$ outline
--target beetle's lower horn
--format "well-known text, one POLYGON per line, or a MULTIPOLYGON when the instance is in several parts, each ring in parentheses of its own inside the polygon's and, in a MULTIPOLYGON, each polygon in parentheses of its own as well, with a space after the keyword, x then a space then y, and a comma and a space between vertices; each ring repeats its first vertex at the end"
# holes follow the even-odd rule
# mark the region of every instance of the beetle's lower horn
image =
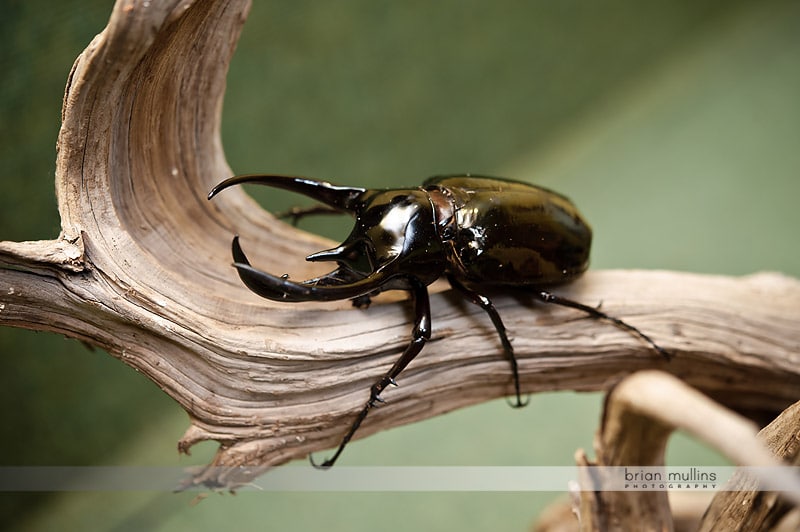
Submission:
POLYGON ((303 301, 330 301, 356 298, 376 291, 390 279, 390 275, 380 272, 374 273, 362 279, 349 283, 337 285, 318 284, 314 282, 290 282, 286 276, 278 276, 253 268, 250 264, 239 243, 238 237, 234 237, 232 244, 232 252, 234 260, 234 265, 237 269, 242 282, 253 292, 265 298, 276 301, 296 302, 303 301))

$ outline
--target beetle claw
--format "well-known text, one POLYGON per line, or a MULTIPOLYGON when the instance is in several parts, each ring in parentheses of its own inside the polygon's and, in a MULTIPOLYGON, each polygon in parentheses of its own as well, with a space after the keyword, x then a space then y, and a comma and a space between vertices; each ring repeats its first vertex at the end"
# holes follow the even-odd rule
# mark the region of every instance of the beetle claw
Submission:
POLYGON ((510 401, 507 399, 509 406, 516 409, 526 407, 530 402, 530 395, 527 395, 525 400, 523 401, 520 396, 516 396, 515 402, 510 401))
POLYGON ((327 470, 331 468, 333 464, 330 459, 327 459, 320 464, 316 463, 314 459, 312 454, 309 454, 309 461, 312 466, 316 469, 321 470, 327 470))

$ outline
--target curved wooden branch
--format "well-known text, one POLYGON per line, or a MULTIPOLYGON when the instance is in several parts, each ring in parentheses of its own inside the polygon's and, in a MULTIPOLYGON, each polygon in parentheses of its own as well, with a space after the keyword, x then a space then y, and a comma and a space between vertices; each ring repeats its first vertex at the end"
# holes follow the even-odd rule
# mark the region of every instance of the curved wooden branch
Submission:
MULTIPOLYGON (((737 472, 730 481, 737 489, 717 493, 705 513, 697 530, 703 532, 737 530, 772 530, 791 509, 791 503, 777 492, 764 492, 758 490, 758 479, 751 478, 743 472, 737 472)), ((770 451, 785 463, 800 467, 800 401, 788 408, 771 423, 762 429, 758 435, 770 451)), ((800 508, 795 500, 795 512, 800 514, 800 508)))
MULTIPOLYGON (((669 374, 659 371, 642 371, 628 377, 610 391, 607 397, 601 425, 595 441, 596 463, 591 463, 580 450, 576 457, 579 465, 663 467, 667 442, 673 430, 681 430, 719 451, 737 465, 756 467, 776 467, 795 459, 786 449, 796 437, 797 415, 800 402, 790 407, 760 434, 754 423, 720 405, 669 374)), ((582 530, 672 530, 673 523, 667 491, 614 491, 607 489, 595 492, 581 491, 580 511, 582 530)), ((743 529, 762 530, 755 523, 763 525, 768 515, 775 523, 782 515, 777 509, 778 494, 771 493, 761 500, 754 496, 757 485, 800 483, 784 470, 787 477, 773 478, 750 479, 749 491, 719 492, 713 511, 704 516, 703 523, 710 530, 727 530, 758 513, 758 518, 751 519, 752 526, 743 529), (721 517, 733 509, 736 517, 726 520, 729 526, 719 526, 721 517), (771 504, 761 508, 767 498, 771 504)), ((800 495, 791 492, 786 494, 795 505, 800 501, 800 495)), ((784 514, 789 508, 787 503, 780 508, 784 514)))
MULTIPOLYGON (((366 311, 342 304, 281 305, 260 299, 243 287, 230 265, 230 238, 239 232, 254 263, 262 269, 309 276, 319 273, 311 263, 287 267, 286 257, 301 257, 329 243, 278 222, 241 191, 231 190, 211 204, 204 198, 212 185, 231 173, 222 153, 219 128, 226 70, 250 3, 244 0, 177 0, 154 2, 118 1, 108 26, 77 59, 68 81, 58 145, 56 185, 63 230, 58 240, 0 244, 0 324, 59 332, 102 347, 153 380, 187 410, 192 423, 179 445, 182 451, 207 438, 222 443, 213 466, 252 466, 254 472, 335 444, 364 400, 373 381, 391 365, 410 337, 409 310, 405 304, 380 299, 366 311)), ((588 303, 603 301, 604 309, 645 330, 676 356, 669 364, 628 334, 569 310, 531 306, 522 296, 496 298, 520 359, 520 374, 525 392, 562 389, 600 390, 634 370, 656 367, 667 370, 728 405, 743 409, 778 411, 800 396, 800 282, 773 273, 736 279, 664 272, 593 272, 561 293, 588 303)), ((490 323, 481 312, 445 291, 433 296, 434 339, 403 374, 399 387, 384 394, 391 406, 372 412, 358 437, 510 393, 511 377, 490 323)), ((234 483, 229 469, 208 469, 197 481, 224 486, 234 483)))
POLYGON ((782 465, 796 465, 800 459, 800 400, 787 408, 771 423, 759 432, 752 422, 713 401, 673 376, 661 371, 645 370, 626 377, 608 393, 595 443, 596 461, 590 461, 582 449, 575 453, 583 484, 600 489, 573 492, 573 502, 559 501, 548 508, 537 523, 535 530, 674 530, 697 530, 771 530, 800 499, 797 489, 800 480, 782 465), (664 458, 668 440, 674 430, 682 431, 720 452, 735 464, 755 468, 736 472, 730 482, 730 491, 719 491, 713 499, 701 492, 629 490, 615 491, 619 478, 604 478, 587 466, 630 467, 634 471, 645 469, 650 473, 666 475, 664 458), (791 491, 781 492, 758 491, 772 486, 785 490, 787 486, 795 486, 791 491), (759 471, 759 478, 750 477, 749 471, 759 471))

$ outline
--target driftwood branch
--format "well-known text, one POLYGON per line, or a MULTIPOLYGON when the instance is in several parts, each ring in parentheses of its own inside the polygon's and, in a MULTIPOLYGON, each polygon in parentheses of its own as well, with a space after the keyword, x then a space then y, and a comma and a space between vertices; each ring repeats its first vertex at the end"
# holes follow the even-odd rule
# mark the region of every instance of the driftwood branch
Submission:
MULTIPOLYGON (((231 173, 222 151, 219 130, 226 71, 250 3, 243 0, 126 1, 117 2, 108 26, 76 60, 67 84, 57 156, 56 189, 63 230, 56 241, 0 242, 0 324, 62 333, 103 348, 152 379, 187 411, 192 421, 178 447, 186 452, 197 442, 216 439, 221 445, 213 466, 250 466, 253 472, 335 445, 367 396, 369 385, 391 365, 410 338, 409 306, 380 298, 367 310, 355 310, 345 303, 288 305, 264 301, 246 290, 230 265, 230 237, 238 232, 259 268, 304 277, 320 273, 310 264, 287 265, 287 257, 301 257, 330 243, 276 221, 240 190, 231 190, 210 204, 205 198, 211 186, 231 173)), ((594 304, 644 330, 675 356, 669 364, 630 334, 566 309, 535 307, 522 296, 498 296, 494 301, 513 336, 524 392, 551 390, 604 390, 631 372, 654 367, 670 372, 722 403, 741 411, 778 412, 800 397, 800 282, 774 273, 735 278, 666 272, 594 271, 559 293, 594 304)), ((385 396, 391 407, 374 410, 357 436, 362 436, 513 392, 510 373, 490 323, 480 311, 444 290, 433 296, 434 338, 385 396)), ((236 482, 227 468, 201 472, 196 481, 223 487, 236 482)))
POLYGON ((800 402, 791 405, 759 433, 754 423, 713 401, 673 376, 660 371, 645 370, 627 377, 611 390, 606 399, 600 427, 595 439, 596 460, 589 460, 582 449, 575 453, 585 491, 575 491, 573 501, 558 501, 543 513, 535 528, 539 532, 553 531, 634 530, 651 531, 716 530, 794 530, 797 523, 782 520, 793 505, 800 503, 800 478, 789 469, 778 466, 800 464, 800 402), (752 468, 736 471, 725 491, 721 491, 712 499, 703 492, 676 492, 639 490, 619 491, 619 477, 600 474, 594 466, 613 467, 628 466, 633 471, 643 471, 666 478, 664 457, 669 438, 674 430, 682 431, 718 450, 735 464, 752 468), (786 490, 788 485, 789 491, 763 491, 773 487, 786 490))
MULTIPOLYGON (((698 531, 759 530, 770 530, 779 523, 783 526, 786 520, 780 521, 791 508, 790 501, 779 493, 759 490, 759 479, 738 471, 731 482, 737 490, 724 491, 717 494, 705 513, 698 531)), ((789 465, 800 466, 800 401, 788 408, 772 422, 759 432, 758 437, 775 458, 789 465)), ((794 529, 800 526, 800 507, 796 507, 794 529)), ((800 492, 795 492, 795 499, 800 496, 800 492)))
MULTIPOLYGON (((596 462, 590 462, 580 450, 576 457, 579 465, 663 467, 668 438, 674 430, 681 430, 718 450, 735 464, 764 469, 770 473, 760 478, 738 479, 739 483, 748 482, 736 491, 720 492, 701 521, 700 530, 735 530, 737 526, 747 523, 741 530, 769 530, 789 509, 788 502, 777 493, 769 492, 756 496, 757 487, 790 483, 800 486, 800 479, 777 466, 794 464, 798 451, 798 424, 800 420, 800 401, 789 407, 772 423, 760 433, 754 423, 722 406, 670 375, 659 371, 642 371, 625 379, 609 393, 605 405, 602 422, 595 441, 596 462)), ((583 530, 673 530, 673 519, 667 491, 613 491, 609 484, 604 490, 581 492, 579 515, 583 530)), ((784 494, 797 505, 800 500, 800 490, 784 494)))

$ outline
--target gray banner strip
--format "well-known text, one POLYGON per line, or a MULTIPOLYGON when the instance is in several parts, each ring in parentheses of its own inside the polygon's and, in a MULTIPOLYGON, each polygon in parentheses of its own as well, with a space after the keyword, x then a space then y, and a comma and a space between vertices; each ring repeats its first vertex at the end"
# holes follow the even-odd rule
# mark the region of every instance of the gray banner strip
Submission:
MULTIPOLYGON (((306 491, 431 492, 440 491, 455 492, 602 491, 707 491, 755 489, 760 484, 763 488, 791 493, 793 499, 800 497, 800 467, 772 467, 748 468, 705 466, 635 467, 592 467, 581 470, 575 466, 510 466, 506 467, 458 466, 417 467, 413 466, 338 466, 322 472, 305 465, 290 465, 271 469, 236 489, 271 491, 306 491), (744 480, 734 473, 747 475, 744 480)), ((0 491, 175 491, 190 475, 189 469, 176 467, 94 466, 90 467, 0 467, 0 491)), ((228 469, 219 472, 230 478, 250 478, 247 469, 228 469)))

